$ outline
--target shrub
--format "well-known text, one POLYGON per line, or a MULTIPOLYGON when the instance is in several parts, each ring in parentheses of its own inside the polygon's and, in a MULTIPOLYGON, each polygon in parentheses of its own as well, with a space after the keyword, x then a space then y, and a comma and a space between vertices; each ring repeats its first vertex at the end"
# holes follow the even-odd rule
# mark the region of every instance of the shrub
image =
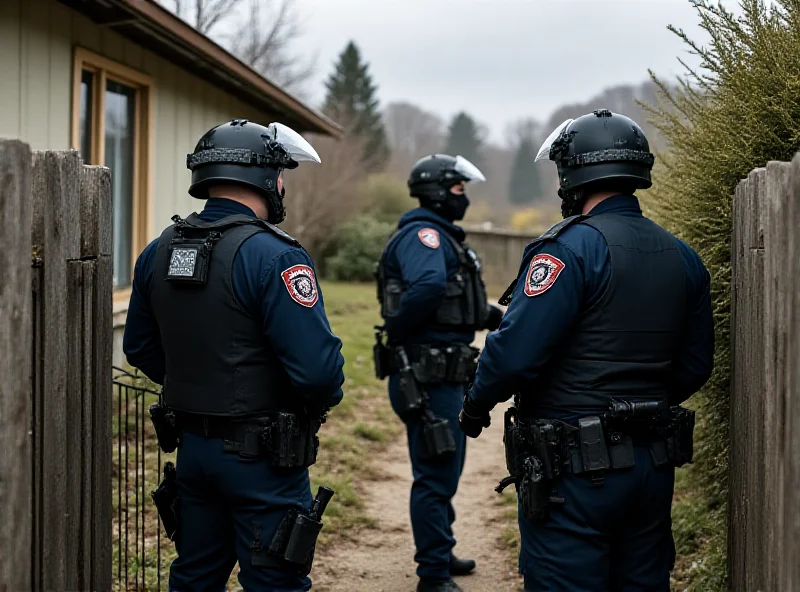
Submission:
MULTIPOLYGON (((681 31, 671 27, 702 60, 698 71, 689 70, 679 89, 674 91, 651 75, 662 89, 658 105, 650 108, 655 123, 670 145, 669 153, 662 155, 654 174, 655 183, 642 202, 650 213, 696 249, 711 272, 716 331, 716 356, 713 377, 690 404, 698 410, 699 421, 696 437, 696 462, 689 474, 690 491, 696 491, 709 514, 719 522, 709 533, 701 552, 714 569, 697 570, 690 588, 705 591, 724 589, 724 557, 727 529, 724 509, 727 501, 729 392, 730 388, 730 249, 732 204, 735 187, 752 169, 765 166, 769 160, 789 161, 800 146, 800 14, 799 0, 742 0, 743 16, 737 17, 716 4, 693 0, 702 25, 712 39, 707 47, 699 47, 681 31)), ((688 535, 679 529, 695 527, 688 521, 676 523, 676 539, 687 540, 688 535)))
POLYGON ((336 244, 336 253, 327 259, 327 273, 333 279, 343 281, 358 281, 365 282, 374 280, 374 269, 386 243, 395 228, 395 224, 379 221, 369 216, 361 216, 346 223, 341 227, 336 244))

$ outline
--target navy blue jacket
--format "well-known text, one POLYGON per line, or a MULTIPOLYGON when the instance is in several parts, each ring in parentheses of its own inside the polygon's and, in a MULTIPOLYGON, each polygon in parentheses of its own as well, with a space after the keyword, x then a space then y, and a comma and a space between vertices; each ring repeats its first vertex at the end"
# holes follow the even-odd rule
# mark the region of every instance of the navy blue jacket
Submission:
MULTIPOLYGON (((479 409, 488 411, 520 390, 534 393, 537 379, 543 367, 549 362, 581 311, 591 307, 603 294, 611 274, 610 253, 601 233, 588 225, 574 224, 562 232, 556 240, 529 245, 526 249, 519 272, 522 276, 517 284, 510 304, 498 331, 489 333, 479 363, 470 401, 479 409), (524 296, 525 274, 532 258, 539 253, 551 254, 566 265, 549 290, 531 299, 524 296)), ((687 318, 681 350, 674 363, 675 389, 670 402, 674 405, 685 401, 705 384, 712 372, 714 348, 714 327, 710 295, 710 276, 701 259, 688 245, 676 238, 684 265, 687 289, 687 318)), ((643 215, 636 196, 618 195, 602 201, 589 214, 613 213, 625 216, 639 217, 643 215)))
MULTIPOLYGON (((281 271, 298 264, 313 266, 312 260, 302 248, 295 247, 267 232, 259 232, 245 241, 234 258, 232 270, 233 293, 241 305, 263 328, 263 333, 282 362, 291 380, 295 395, 322 402, 330 408, 341 401, 344 378, 340 339, 332 333, 324 308, 321 289, 318 302, 312 307, 299 306, 292 300, 281 277, 281 271)), ((123 342, 123 349, 130 364, 138 368, 155 383, 163 384, 165 372, 165 359, 158 326, 150 305, 150 289, 158 238, 147 246, 137 259, 123 342)), ((256 216, 248 207, 229 199, 211 198, 199 216, 205 221, 214 221, 235 214, 256 216)))
POLYGON ((475 333, 436 332, 426 329, 426 323, 444 299, 447 279, 458 271, 459 264, 458 255, 444 234, 448 233, 461 243, 466 236, 462 229, 429 209, 420 207, 403 214, 398 224, 399 233, 389 245, 384 256, 385 273, 388 278, 401 278, 404 286, 398 309, 393 315, 385 319, 385 325, 390 339, 398 343, 448 343, 457 342, 472 343, 475 333), (419 233, 425 229, 433 229, 439 233, 437 247, 431 247, 420 238, 419 233))

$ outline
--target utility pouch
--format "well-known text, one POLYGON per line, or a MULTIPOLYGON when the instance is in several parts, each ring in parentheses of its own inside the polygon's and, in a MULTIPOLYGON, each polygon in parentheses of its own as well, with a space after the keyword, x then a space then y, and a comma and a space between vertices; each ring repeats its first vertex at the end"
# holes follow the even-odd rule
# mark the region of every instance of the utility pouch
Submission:
POLYGON ((691 410, 678 406, 670 408, 670 420, 672 432, 666 441, 667 453, 671 461, 677 468, 693 461, 693 433, 695 422, 695 412, 691 410))
POLYGON ((312 420, 302 420, 297 414, 282 412, 278 412, 274 420, 263 429, 262 433, 266 441, 267 455, 271 466, 285 468, 307 467, 315 464, 319 442, 316 434, 319 428, 319 423, 312 420))
POLYGON ((455 440, 452 428, 447 420, 433 417, 425 419, 423 428, 428 459, 437 460, 448 458, 456 452, 456 447, 455 440))
POLYGON ((376 344, 373 347, 373 358, 376 376, 379 380, 383 380, 392 373, 391 351, 384 342, 382 336, 382 328, 376 326, 375 331, 376 344))
POLYGON ((398 413, 401 419, 405 420, 410 418, 421 412, 424 404, 423 393, 418 383, 413 370, 410 365, 407 355, 404 348, 398 347, 396 351, 400 362, 399 381, 399 388, 398 413))
POLYGON ((476 369, 475 359, 478 351, 468 346, 449 346, 446 351, 448 362, 445 380, 449 382, 460 383, 467 383, 473 380, 476 369))
POLYGON ((608 448, 610 459, 611 467, 615 469, 622 469, 631 467, 635 465, 635 460, 633 448, 633 440, 631 436, 616 432, 612 432, 609 437, 609 443, 608 448))
POLYGON ((446 379, 447 372, 448 360, 444 350, 435 347, 425 346, 421 346, 419 353, 418 360, 412 364, 414 374, 420 383, 425 384, 440 383, 446 379))
POLYGON ((395 279, 388 279, 385 284, 383 303, 382 317, 386 317, 394 315, 399 307, 400 301, 403 291, 402 281, 395 279))
POLYGON ((166 462, 163 469, 163 479, 156 490, 151 492, 151 496, 157 509, 159 517, 165 530, 166 535, 170 540, 175 541, 178 533, 179 499, 177 484, 177 477, 176 470, 172 462, 166 462))
POLYGON ((173 452, 177 448, 180 438, 180 431, 177 425, 177 419, 173 411, 168 408, 160 399, 158 402, 150 406, 149 411, 150 417, 156 433, 158 443, 162 451, 168 454, 173 452))
POLYGON ((581 454, 583 469, 586 472, 607 470, 610 466, 608 452, 606 446, 601 420, 598 416, 587 416, 579 419, 579 434, 581 454))
POLYGON ((518 493, 522 514, 528 520, 535 522, 543 522, 547 517, 549 512, 550 498, 552 487, 552 482, 545 478, 541 462, 536 456, 530 456, 524 460, 521 476, 518 487, 518 493))

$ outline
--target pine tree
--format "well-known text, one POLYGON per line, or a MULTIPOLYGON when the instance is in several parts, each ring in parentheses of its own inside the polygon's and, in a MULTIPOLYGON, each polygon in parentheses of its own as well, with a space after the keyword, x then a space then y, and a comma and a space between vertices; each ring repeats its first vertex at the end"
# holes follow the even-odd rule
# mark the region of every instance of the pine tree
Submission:
POLYGON ((365 159, 372 168, 379 168, 388 160, 389 148, 376 94, 377 88, 372 82, 372 78, 368 71, 369 65, 363 61, 357 47, 351 40, 340 55, 334 71, 326 83, 327 93, 323 109, 326 114, 346 128, 347 132, 365 139, 365 159))
POLYGON ((479 130, 477 124, 468 114, 461 112, 454 117, 448 129, 448 136, 447 143, 444 149, 444 153, 453 156, 460 155, 467 159, 480 168, 481 159, 481 142, 479 138, 479 130))
POLYGON ((511 171, 508 190, 508 198, 510 203, 517 205, 529 204, 541 196, 542 190, 538 170, 534 162, 536 150, 531 139, 526 138, 521 141, 517 149, 511 171))

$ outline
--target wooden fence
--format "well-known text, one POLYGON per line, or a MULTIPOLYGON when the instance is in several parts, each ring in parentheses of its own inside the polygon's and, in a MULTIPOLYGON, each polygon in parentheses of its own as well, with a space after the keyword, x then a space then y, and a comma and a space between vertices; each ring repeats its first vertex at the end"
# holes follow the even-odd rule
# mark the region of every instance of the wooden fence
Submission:
POLYGON ((481 261, 484 281, 492 291, 500 290, 497 296, 516 278, 525 248, 529 242, 547 229, 542 228, 541 232, 529 233, 520 233, 502 230, 489 230, 467 229, 467 241, 470 246, 478 255, 481 261))
POLYGON ((108 168, 83 166, 77 151, 32 153, 21 141, 0 141, 0 368, 0 521, 0 592, 24 590, 111 590, 111 350, 112 282, 111 183, 108 168))
POLYGON ((730 430, 731 434, 729 495, 729 567, 734 592, 781 591, 800 590, 800 158, 799 154, 792 163, 771 162, 764 168, 754 170, 737 188, 733 207, 732 266, 732 347, 733 365, 730 430))

